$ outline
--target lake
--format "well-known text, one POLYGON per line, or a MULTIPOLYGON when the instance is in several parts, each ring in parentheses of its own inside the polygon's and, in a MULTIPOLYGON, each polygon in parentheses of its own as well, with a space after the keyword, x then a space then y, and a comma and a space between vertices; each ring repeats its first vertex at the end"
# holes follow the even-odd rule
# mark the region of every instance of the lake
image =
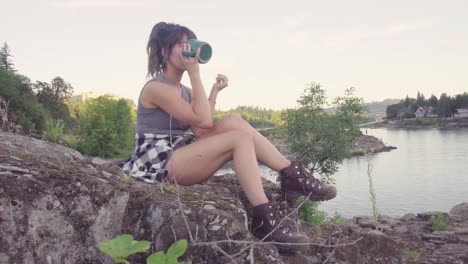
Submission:
MULTIPOLYGON (((397 147, 397 149, 387 152, 374 154, 369 161, 373 164, 372 175, 379 213, 394 216, 401 216, 406 213, 414 213, 428 211, 442 211, 447 212, 455 205, 462 202, 468 202, 468 129, 453 129, 449 130, 429 129, 367 129, 367 133, 383 140, 385 144, 397 147)), ((326 212, 331 217, 336 211, 343 216, 348 217, 359 215, 372 215, 372 207, 370 199, 367 170, 368 161, 365 157, 354 157, 344 161, 339 170, 334 176, 339 194, 334 199, 320 204, 319 209, 326 212)), ((274 181, 267 167, 261 166, 262 175, 274 181)))

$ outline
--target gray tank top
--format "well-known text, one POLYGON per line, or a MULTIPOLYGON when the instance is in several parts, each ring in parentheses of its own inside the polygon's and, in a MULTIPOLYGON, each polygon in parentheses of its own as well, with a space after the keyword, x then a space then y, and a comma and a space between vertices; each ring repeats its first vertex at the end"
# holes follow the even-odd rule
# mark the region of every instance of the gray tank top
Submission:
MULTIPOLYGON (((141 105, 138 99, 137 113, 136 132, 138 134, 148 133, 159 134, 165 134, 169 135, 170 131, 169 128, 170 120, 170 116, 167 112, 160 108, 146 108, 141 105)), ((177 135, 186 134, 188 129, 191 128, 189 124, 182 122, 172 117, 172 134, 177 135)), ((190 95, 189 88, 181 84, 182 92, 182 98, 186 101, 190 103, 191 100, 190 95)), ((152 80, 158 80, 168 84, 171 84, 165 75, 161 74, 157 74, 152 80)))

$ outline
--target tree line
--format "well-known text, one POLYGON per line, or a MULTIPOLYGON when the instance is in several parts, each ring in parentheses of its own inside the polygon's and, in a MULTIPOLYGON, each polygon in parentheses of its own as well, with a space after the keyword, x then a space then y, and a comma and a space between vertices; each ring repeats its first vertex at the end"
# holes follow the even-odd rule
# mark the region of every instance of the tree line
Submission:
POLYGON ((135 112, 132 100, 122 99, 116 100, 107 96, 92 99, 73 105, 70 100, 73 93, 73 86, 60 77, 56 77, 49 82, 38 81, 33 82, 26 76, 21 74, 16 70, 8 44, 4 43, 0 50, 0 96, 9 103, 6 115, 9 120, 20 125, 24 133, 54 142, 66 144, 80 151, 85 154, 106 157, 111 157, 119 154, 121 150, 133 145, 135 118, 135 112))
POLYGON ((468 107, 468 93, 459 94, 452 96, 447 95, 446 93, 442 93, 439 98, 432 94, 427 100, 423 93, 418 92, 416 98, 412 98, 406 95, 406 98, 395 104, 388 105, 386 109, 386 118, 415 118, 415 113, 419 107, 432 107, 432 113, 440 117, 451 117, 456 114, 458 109, 468 107))

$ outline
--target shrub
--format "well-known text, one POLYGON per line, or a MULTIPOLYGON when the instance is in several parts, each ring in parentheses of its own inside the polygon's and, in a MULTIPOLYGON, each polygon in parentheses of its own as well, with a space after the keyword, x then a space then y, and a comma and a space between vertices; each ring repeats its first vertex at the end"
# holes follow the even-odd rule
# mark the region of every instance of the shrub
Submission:
POLYGON ((430 226, 432 231, 445 231, 448 229, 448 225, 445 218, 442 213, 438 213, 437 215, 432 215, 428 223, 430 226))
POLYGON ((296 206, 302 205, 299 209, 298 211, 299 219, 303 220, 310 223, 314 225, 318 228, 325 222, 327 216, 326 213, 318 210, 318 203, 310 200, 306 200, 304 203, 305 196, 301 196, 297 198, 296 202, 296 206))
POLYGON ((56 143, 60 142, 63 138, 64 124, 62 120, 56 119, 58 120, 51 119, 47 119, 46 122, 46 130, 42 132, 46 139, 52 142, 56 143))
POLYGON ((341 225, 346 223, 346 219, 337 212, 335 212, 333 216, 333 217, 330 218, 330 220, 333 224, 340 225, 341 225))

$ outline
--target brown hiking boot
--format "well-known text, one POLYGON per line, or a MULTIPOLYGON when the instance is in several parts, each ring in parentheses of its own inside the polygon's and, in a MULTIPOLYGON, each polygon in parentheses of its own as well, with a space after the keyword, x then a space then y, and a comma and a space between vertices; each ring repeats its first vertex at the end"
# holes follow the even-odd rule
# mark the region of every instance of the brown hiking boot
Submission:
POLYGON ((275 244, 280 252, 287 252, 292 253, 307 250, 308 246, 303 244, 295 245, 295 243, 309 243, 309 238, 305 235, 294 233, 289 232, 287 228, 283 229, 279 228, 276 228, 279 223, 279 220, 274 219, 273 209, 271 203, 266 203, 253 207, 252 233, 255 237, 261 240, 266 241, 271 241, 290 244, 284 244, 279 245, 275 244))
POLYGON ((287 200, 291 201, 295 201, 297 197, 302 195, 306 197, 309 196, 309 199, 315 201, 322 201, 329 200, 335 197, 337 193, 335 185, 324 183, 314 177, 308 173, 301 162, 292 162, 291 165, 280 171, 281 177, 281 190, 283 197, 287 200))

